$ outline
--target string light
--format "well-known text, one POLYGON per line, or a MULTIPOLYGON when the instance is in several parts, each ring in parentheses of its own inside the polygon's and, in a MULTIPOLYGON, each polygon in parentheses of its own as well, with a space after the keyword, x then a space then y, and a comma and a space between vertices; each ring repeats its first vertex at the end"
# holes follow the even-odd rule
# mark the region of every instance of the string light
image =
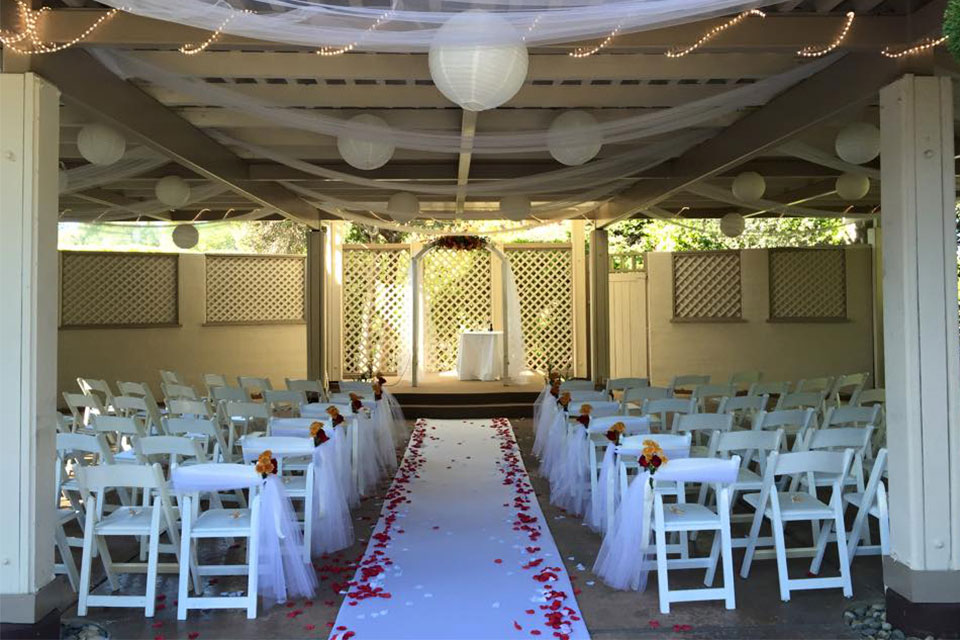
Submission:
POLYGON ((544 14, 540 13, 535 16, 535 17, 528 28, 526 30, 524 34, 520 39, 525 42, 527 38, 534 30, 538 25, 544 14))
POLYGON ((840 46, 848 34, 855 18, 855 13, 851 11, 846 13, 846 20, 844 25, 838 35, 829 45, 823 46, 807 46, 796 52, 798 56, 810 58, 823 56, 840 46))
POLYGON ((597 45, 588 48, 580 47, 569 53, 568 55, 575 58, 583 58, 588 57, 598 52, 603 49, 611 43, 621 30, 622 26, 621 24, 617 24, 617 26, 597 45))
POLYGON ((932 39, 928 38, 915 45, 899 51, 895 51, 889 46, 881 50, 881 54, 889 58, 898 58, 906 56, 914 55, 933 48, 948 41, 948 36, 944 35, 936 39, 932 39))
POLYGON ((45 6, 38 10, 34 10, 21 0, 17 0, 23 24, 23 29, 20 33, 6 34, 0 34, 0 44, 12 51, 19 54, 39 54, 54 53, 76 45, 87 37, 103 23, 117 14, 121 9, 114 8, 105 13, 73 39, 59 44, 51 44, 43 41, 40 37, 40 31, 38 26, 39 18, 50 9, 45 6), (32 45, 28 48, 23 48, 15 45, 28 39, 32 45))
POLYGON ((336 47, 323 47, 314 52, 318 55, 326 57, 329 56, 336 56, 344 54, 354 50, 364 39, 366 35, 374 31, 393 17, 395 11, 392 9, 381 14, 373 24, 356 40, 347 45, 336 47))
POLYGON ((724 31, 742 22, 747 18, 751 16, 756 16, 764 19, 766 15, 763 11, 756 9, 752 9, 741 13, 724 23, 713 27, 705 33, 693 44, 684 48, 677 48, 667 51, 665 55, 670 58, 677 58, 682 57, 694 51, 724 31))
POLYGON ((241 11, 232 13, 226 18, 220 24, 211 34, 206 40, 199 44, 185 44, 179 48, 180 52, 186 55, 194 55, 203 52, 218 39, 227 25, 240 15, 254 13, 250 10, 245 9, 241 11))

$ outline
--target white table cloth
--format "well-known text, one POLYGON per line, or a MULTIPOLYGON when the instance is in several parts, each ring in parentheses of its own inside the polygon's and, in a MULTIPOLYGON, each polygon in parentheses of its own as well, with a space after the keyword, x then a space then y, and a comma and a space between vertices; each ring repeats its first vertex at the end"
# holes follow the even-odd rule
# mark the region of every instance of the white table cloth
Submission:
POLYGON ((503 351, 502 343, 503 335, 501 331, 467 331, 460 334, 457 366, 458 380, 472 380, 491 381, 502 377, 503 351))

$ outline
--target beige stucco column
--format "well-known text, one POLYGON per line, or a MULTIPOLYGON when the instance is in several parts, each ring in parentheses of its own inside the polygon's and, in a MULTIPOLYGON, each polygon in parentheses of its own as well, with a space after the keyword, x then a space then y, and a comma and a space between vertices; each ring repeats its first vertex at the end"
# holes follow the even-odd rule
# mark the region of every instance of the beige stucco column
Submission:
POLYGON ((589 258, 590 270, 591 364, 591 377, 596 384, 601 385, 606 383, 610 373, 609 312, 609 267, 608 232, 604 229, 594 229, 590 235, 590 251, 589 258))
POLYGON ((54 518, 55 496, 54 483, 58 300, 57 220, 58 208, 59 90, 32 73, 0 73, 0 274, 0 390, 0 443, 4 452, 4 463, 0 465, 1 509, 4 519, 0 532, 0 621, 7 623, 34 623, 58 605, 56 589, 48 588, 53 578, 54 518))
POLYGON ((306 291, 307 367, 307 379, 326 381, 324 355, 325 316, 323 299, 326 279, 324 255, 325 243, 325 227, 307 232, 306 291))
POLYGON ((572 365, 573 375, 577 377, 585 377, 588 373, 588 346, 589 342, 588 329, 588 300, 585 223, 583 219, 570 221, 572 254, 572 289, 571 293, 573 314, 573 360, 572 365))
POLYGON ((887 590, 888 620, 912 636, 956 637, 960 615, 960 341, 958 335, 956 280, 954 153, 954 113, 950 78, 905 76, 881 91, 882 187, 884 337, 891 530, 891 555, 884 558, 884 579, 887 590))

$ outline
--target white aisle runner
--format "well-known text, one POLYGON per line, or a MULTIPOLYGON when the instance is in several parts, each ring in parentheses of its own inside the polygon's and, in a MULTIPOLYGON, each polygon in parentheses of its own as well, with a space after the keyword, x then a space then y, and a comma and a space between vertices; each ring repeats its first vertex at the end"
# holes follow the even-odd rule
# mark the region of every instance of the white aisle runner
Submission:
POLYGON ((377 525, 339 613, 330 638, 337 640, 397 639, 494 639, 531 637, 589 639, 570 581, 532 489, 508 420, 418 420, 402 465, 387 496, 377 525))

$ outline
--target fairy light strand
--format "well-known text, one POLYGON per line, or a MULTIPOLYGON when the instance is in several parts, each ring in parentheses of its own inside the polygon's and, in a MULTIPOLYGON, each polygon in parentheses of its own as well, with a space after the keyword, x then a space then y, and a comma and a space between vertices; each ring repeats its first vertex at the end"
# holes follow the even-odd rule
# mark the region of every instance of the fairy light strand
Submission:
POLYGON ((18 0, 18 5, 23 24, 23 29, 20 33, 6 34, 0 34, 0 44, 11 51, 20 54, 42 54, 53 53, 67 49, 79 43, 85 39, 105 22, 115 16, 121 9, 113 8, 100 17, 78 35, 70 40, 57 44, 53 44, 43 41, 40 36, 39 18, 50 9, 46 7, 36 10, 31 9, 24 1, 18 0), (28 49, 17 45, 27 40, 32 44, 28 49))
POLYGON ((889 46, 880 51, 883 56, 894 59, 921 53, 944 43, 948 40, 948 36, 945 35, 935 39, 928 38, 910 47, 898 51, 889 46))
POLYGON ((241 11, 235 11, 222 21, 218 27, 202 42, 198 44, 192 43, 185 44, 178 48, 180 53, 187 55, 195 55, 204 51, 215 42, 217 41, 226 27, 237 17, 246 14, 253 14, 251 10, 246 9, 241 11))
POLYGON ((765 18, 767 14, 758 9, 751 9, 741 13, 724 23, 715 26, 707 31, 693 44, 682 48, 675 48, 667 51, 665 55, 670 58, 679 58, 685 56, 699 48, 724 31, 739 24, 751 16, 765 18))
POLYGON ((827 45, 823 46, 807 46, 797 51, 798 56, 807 58, 820 57, 834 50, 842 44, 846 38, 856 17, 854 12, 850 11, 846 15, 843 27, 833 41, 827 45))
POLYGON ((326 57, 342 55, 354 50, 364 40, 366 35, 376 30, 383 24, 391 19, 395 13, 395 10, 391 9, 380 15, 374 23, 367 28, 365 32, 355 40, 349 44, 337 47, 322 47, 314 52, 318 55, 326 57))
POLYGON ((599 43, 591 47, 579 47, 573 51, 569 52, 569 57, 579 58, 583 58, 591 56, 607 47, 616 37, 622 28, 622 24, 617 24, 615 28, 599 43))

